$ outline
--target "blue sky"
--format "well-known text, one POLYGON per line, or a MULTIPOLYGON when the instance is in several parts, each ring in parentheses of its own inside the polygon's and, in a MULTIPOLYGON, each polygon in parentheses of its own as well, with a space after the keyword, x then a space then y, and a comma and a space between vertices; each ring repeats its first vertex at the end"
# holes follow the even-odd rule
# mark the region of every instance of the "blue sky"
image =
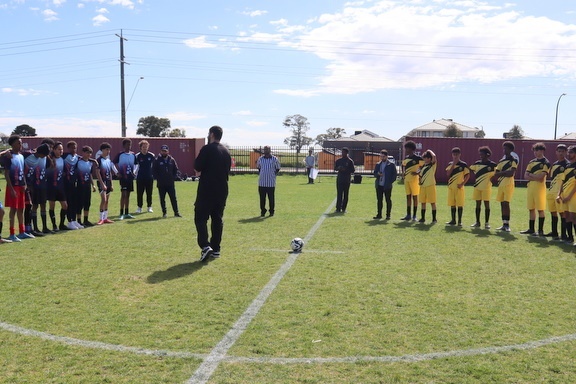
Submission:
POLYGON ((139 118, 151 115, 170 118, 172 128, 185 129, 188 137, 204 137, 210 125, 220 124, 225 130, 224 142, 230 145, 280 145, 289 132, 281 125, 286 115, 302 114, 310 121, 309 136, 314 137, 332 127, 344 128, 349 135, 363 128, 395 140, 413 128, 441 118, 450 118, 464 125, 483 128, 488 137, 499 137, 517 123, 532 138, 553 139, 556 104, 562 92, 558 118, 558 137, 576 130, 576 15, 570 1, 553 0, 512 2, 463 0, 365 1, 312 0, 270 1, 214 0, 210 1, 92 0, 54 0, 50 1, 0 0, 0 133, 9 134, 19 124, 30 124, 40 136, 121 136, 119 38, 121 31, 125 39, 125 84, 128 136, 135 136, 139 118))

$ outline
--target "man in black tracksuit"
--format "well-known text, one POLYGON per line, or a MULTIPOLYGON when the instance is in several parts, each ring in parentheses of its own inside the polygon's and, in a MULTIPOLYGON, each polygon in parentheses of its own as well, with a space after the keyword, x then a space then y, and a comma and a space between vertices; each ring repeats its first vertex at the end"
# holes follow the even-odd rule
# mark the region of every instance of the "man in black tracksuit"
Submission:
POLYGON ((173 157, 169 155, 169 149, 167 145, 162 145, 160 153, 155 159, 152 166, 152 172, 154 177, 157 181, 157 185, 163 217, 166 218, 167 216, 166 200, 165 199, 167 193, 169 197, 175 217, 180 217, 176 195, 175 186, 175 179, 177 175, 178 169, 177 163, 173 157))
POLYGON ((227 148, 220 144, 223 131, 220 126, 214 126, 209 129, 208 144, 202 147, 195 161, 194 167, 196 171, 201 172, 195 205, 195 222, 198 245, 202 248, 200 262, 211 256, 215 258, 220 257, 220 244, 222 239, 223 225, 222 219, 228 194, 228 178, 231 166, 231 157, 227 148), (209 241, 207 223, 211 218, 211 237, 209 241))

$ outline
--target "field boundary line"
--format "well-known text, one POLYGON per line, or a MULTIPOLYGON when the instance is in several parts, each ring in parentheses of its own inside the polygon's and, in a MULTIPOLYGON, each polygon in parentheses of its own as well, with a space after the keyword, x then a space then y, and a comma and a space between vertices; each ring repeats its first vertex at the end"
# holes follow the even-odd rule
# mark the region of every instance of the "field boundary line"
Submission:
MULTIPOLYGON (((223 338, 212 350, 197 369, 192 377, 185 383, 190 384, 201 384, 207 382, 221 363, 226 357, 228 351, 240 337, 263 306, 268 298, 295 262, 300 254, 298 253, 291 253, 280 268, 263 288, 241 316, 223 338)), ((309 231, 304 239, 305 245, 313 237, 335 205, 336 201, 335 198, 326 210, 309 231)))
POLYGON ((44 340, 51 341, 73 346, 77 346, 94 349, 99 349, 120 352, 128 352, 141 355, 166 357, 189 358, 204 359, 207 355, 187 352, 177 352, 165 350, 153 350, 135 347, 133 347, 94 341, 90 341, 74 338, 54 335, 49 333, 28 329, 3 322, 0 322, 0 328, 13 333, 28 336, 36 337, 44 340))

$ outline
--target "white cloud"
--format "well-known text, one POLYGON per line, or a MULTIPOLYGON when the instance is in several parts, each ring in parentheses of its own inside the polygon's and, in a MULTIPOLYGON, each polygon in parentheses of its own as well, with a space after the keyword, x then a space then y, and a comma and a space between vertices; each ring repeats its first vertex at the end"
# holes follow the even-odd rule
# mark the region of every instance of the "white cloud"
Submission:
POLYGON ((101 8, 97 10, 96 9, 96 13, 101 14, 109 13, 109 11, 105 8, 101 8))
POLYGON ((2 94, 3 93, 10 94, 14 94, 20 96, 36 96, 44 94, 49 94, 49 92, 34 89, 14 88, 12 88, 6 87, 1 89, 2 94))
POLYGON ((41 12, 44 18, 44 21, 50 22, 59 20, 57 12, 54 11, 50 9, 47 9, 41 12))
POLYGON ((101 14, 98 15, 92 18, 93 24, 95 26, 101 26, 111 21, 108 18, 101 14))
POLYGON ((216 47, 216 45, 212 43, 207 42, 206 40, 206 36, 201 36, 194 38, 185 40, 184 43, 187 46, 191 48, 212 48, 216 47))
POLYGON ((511 4, 496 6, 480 1, 423 0, 410 2, 389 0, 368 2, 349 2, 339 13, 321 14, 311 26, 291 26, 283 19, 272 22, 279 34, 254 33, 242 39, 246 41, 278 42, 282 45, 309 52, 326 62, 327 75, 321 78, 316 89, 279 89, 276 93, 306 97, 324 93, 339 93, 350 94, 386 89, 409 89, 444 86, 467 82, 486 83, 521 78, 563 74, 572 77, 576 76, 576 69, 565 56, 576 44, 576 25, 565 24, 545 17, 534 17, 514 10, 511 4))
POLYGON ((244 15, 246 15, 251 17, 255 17, 262 16, 268 13, 268 11, 262 10, 255 10, 253 11, 245 11, 241 13, 244 15))
MULTIPOLYGON (((99 4, 105 4, 113 6, 119 6, 130 9, 134 9, 135 7, 134 2, 130 0, 84 0, 84 2, 95 2, 99 4)), ((138 3, 141 4, 140 0, 138 3)))
POLYGON ((258 121, 252 120, 254 121, 248 121, 247 120, 246 125, 253 127, 259 127, 268 126, 269 124, 269 122, 263 121, 258 121))
POLYGON ((52 3, 54 5, 58 7, 58 6, 62 6, 65 2, 66 4, 66 0, 53 0, 52 3))

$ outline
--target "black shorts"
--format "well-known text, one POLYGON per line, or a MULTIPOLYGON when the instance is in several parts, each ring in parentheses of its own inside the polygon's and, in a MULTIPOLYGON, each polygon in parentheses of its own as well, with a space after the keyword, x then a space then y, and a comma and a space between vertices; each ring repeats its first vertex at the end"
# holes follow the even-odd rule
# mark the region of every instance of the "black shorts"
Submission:
POLYGON ((66 201, 66 196, 65 189, 63 185, 59 186, 53 187, 48 188, 47 193, 47 200, 50 201, 66 201))
POLYGON ((119 179, 121 191, 127 191, 132 192, 134 189, 134 185, 133 180, 119 179))
POLYGON ((32 188, 31 191, 31 203, 34 205, 38 205, 45 204, 47 200, 47 190, 44 188, 32 188))
MULTIPOLYGON (((112 181, 110 180, 103 180, 106 187, 107 188, 105 193, 108 194, 111 192, 112 188, 112 181)), ((102 193, 103 191, 101 187, 100 183, 98 183, 98 189, 99 193, 102 193)))

